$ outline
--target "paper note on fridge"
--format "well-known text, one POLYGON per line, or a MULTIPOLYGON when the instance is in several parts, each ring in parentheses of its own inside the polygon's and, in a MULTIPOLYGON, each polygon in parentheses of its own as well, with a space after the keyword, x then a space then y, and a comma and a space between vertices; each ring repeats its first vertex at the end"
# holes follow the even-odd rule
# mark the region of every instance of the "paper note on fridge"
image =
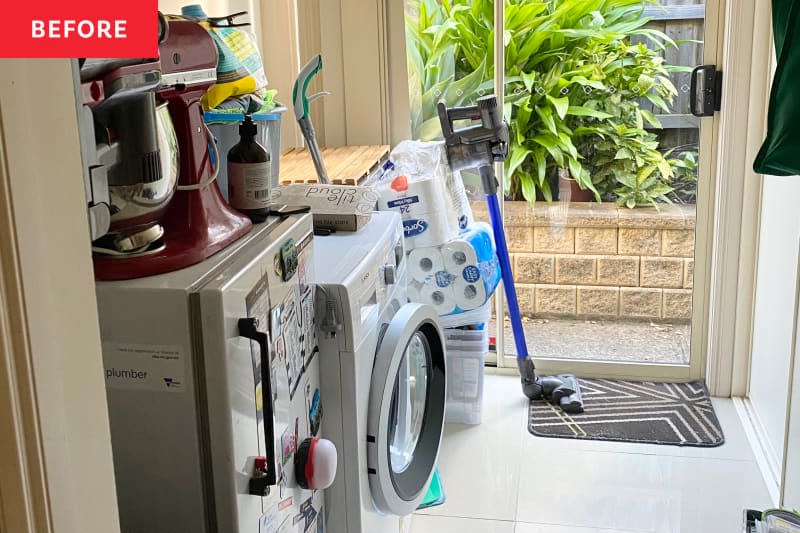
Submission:
POLYGON ((114 389, 122 389, 179 393, 184 391, 187 384, 185 378, 185 363, 183 354, 180 346, 121 343, 104 342, 102 346, 106 387, 114 389))
POLYGON ((334 229, 340 231, 357 231, 367 223, 376 207, 378 196, 372 189, 366 187, 339 185, 305 184, 293 184, 278 187, 272 190, 272 204, 309 206, 313 215, 314 224, 315 228, 334 229))

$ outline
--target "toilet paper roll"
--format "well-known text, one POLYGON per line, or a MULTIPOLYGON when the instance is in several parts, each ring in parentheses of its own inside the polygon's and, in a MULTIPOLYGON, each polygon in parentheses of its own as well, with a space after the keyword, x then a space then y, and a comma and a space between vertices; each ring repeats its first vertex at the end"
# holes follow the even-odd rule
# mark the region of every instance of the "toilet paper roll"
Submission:
POLYGON ((378 210, 394 210, 404 215, 414 215, 425 214, 437 211, 446 211, 449 207, 445 201, 447 192, 444 181, 435 177, 416 179, 412 176, 406 176, 400 175, 387 184, 380 187, 379 192, 380 197, 378 206, 378 210))
POLYGON ((479 264, 491 261, 494 257, 494 248, 490 230, 483 226, 479 226, 444 244, 441 249, 445 268, 451 273, 468 281, 475 281, 475 275, 474 268, 479 268, 479 264))
POLYGON ((438 272, 444 270, 444 262, 441 251, 435 247, 422 247, 413 249, 409 254, 408 259, 408 272, 412 279, 424 283, 426 282, 438 272))
POLYGON ((451 228, 448 224, 446 210, 432 212, 413 215, 403 215, 403 221, 404 235, 406 244, 406 248, 411 250, 422 247, 430 247, 439 246, 445 243, 455 236, 451 228))
POLYGON ((452 286, 440 287, 433 283, 427 283, 420 289, 420 302, 430 305, 436 310, 439 315, 446 315, 451 313, 456 309, 456 305, 452 286))
POLYGON ((467 281, 461 277, 455 279, 452 286, 454 300, 458 308, 467 311, 478 308, 486 302, 487 298, 487 291, 483 280, 478 280, 474 282, 467 281))

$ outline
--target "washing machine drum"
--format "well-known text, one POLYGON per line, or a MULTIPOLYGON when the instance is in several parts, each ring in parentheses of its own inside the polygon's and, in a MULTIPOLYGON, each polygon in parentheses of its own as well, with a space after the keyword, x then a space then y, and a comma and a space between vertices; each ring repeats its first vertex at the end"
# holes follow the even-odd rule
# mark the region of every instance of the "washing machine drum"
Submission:
POLYGON ((386 328, 379 345, 373 370, 369 406, 367 443, 369 484, 375 505, 381 512, 403 516, 412 513, 419 505, 427 490, 435 467, 443 429, 446 388, 444 340, 435 310, 427 305, 409 303, 400 308, 386 328))

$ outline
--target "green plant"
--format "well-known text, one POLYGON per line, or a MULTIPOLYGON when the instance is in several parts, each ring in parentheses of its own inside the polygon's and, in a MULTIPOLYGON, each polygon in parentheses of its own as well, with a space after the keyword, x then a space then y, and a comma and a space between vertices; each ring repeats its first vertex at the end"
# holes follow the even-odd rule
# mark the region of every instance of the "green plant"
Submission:
MULTIPOLYGON (((626 206, 667 200, 671 168, 657 148, 655 137, 644 129, 645 122, 658 126, 655 116, 638 105, 643 97, 665 111, 676 92, 668 78, 669 68, 651 47, 630 42, 632 37, 643 39, 655 48, 676 45, 665 35, 643 26, 650 20, 642 16, 642 0, 505 0, 506 85, 505 115, 510 118, 511 142, 505 193, 532 201, 539 195, 550 201, 553 197, 552 184, 559 168, 567 168, 581 188, 591 190, 599 201, 602 195, 616 194, 626 206), (612 155, 613 142, 622 142, 612 155)), ((434 139, 439 133, 434 103, 442 96, 452 106, 453 100, 468 101, 492 90, 493 62, 493 4, 491 0, 417 0, 407 17, 410 80, 421 96, 413 122, 416 138, 434 139), (464 83, 456 90, 444 93, 453 81, 464 83)))
POLYGON ((670 159, 673 173, 672 185, 675 189, 669 196, 675 201, 681 203, 696 203, 698 170, 698 154, 696 150, 689 150, 683 152, 679 158, 670 159))
POLYGON ((461 55, 459 42, 452 34, 453 22, 450 18, 450 10, 447 1, 440 4, 435 0, 423 0, 409 4, 414 14, 407 14, 406 32, 411 119, 414 138, 424 140, 441 138, 441 130, 436 108, 438 101, 443 100, 450 106, 458 106, 474 100, 482 83, 491 78, 492 73, 487 71, 486 61, 482 60, 469 72, 456 68, 456 61, 461 55))

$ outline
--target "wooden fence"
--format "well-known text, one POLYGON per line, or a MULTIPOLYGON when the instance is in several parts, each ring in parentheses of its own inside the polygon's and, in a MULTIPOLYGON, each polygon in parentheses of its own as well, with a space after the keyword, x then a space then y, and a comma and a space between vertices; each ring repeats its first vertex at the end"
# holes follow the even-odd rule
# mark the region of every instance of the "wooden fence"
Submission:
MULTIPOLYGON (((662 6, 648 6, 645 10, 645 14, 654 20, 647 26, 659 30, 672 39, 679 42, 678 48, 669 48, 662 54, 668 64, 692 67, 703 64, 703 50, 705 7, 703 0, 661 0, 662 6)), ((655 110, 648 100, 642 106, 656 112, 664 128, 659 133, 662 148, 677 148, 677 151, 697 150, 699 139, 699 119, 690 114, 689 107, 690 89, 690 73, 673 73, 670 78, 679 92, 671 108, 671 113, 665 114, 659 110, 655 110)))

